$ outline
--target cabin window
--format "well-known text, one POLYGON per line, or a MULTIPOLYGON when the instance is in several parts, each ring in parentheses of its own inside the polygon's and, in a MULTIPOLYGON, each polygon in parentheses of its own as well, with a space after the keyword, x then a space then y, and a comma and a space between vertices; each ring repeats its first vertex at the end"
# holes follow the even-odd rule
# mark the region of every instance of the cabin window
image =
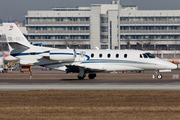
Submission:
POLYGON ((119 58, 119 54, 116 54, 116 58, 119 58))
POLYGON ((140 58, 143 58, 141 54, 140 53, 140 58))
POLYGON ((124 58, 127 58, 127 54, 124 54, 124 58))
POLYGON ((99 57, 102 58, 102 54, 99 54, 99 57))
POLYGON ((111 56, 111 54, 108 54, 107 57, 110 58, 111 56))
POLYGON ((144 58, 148 58, 149 57, 145 54, 143 54, 144 58))
POLYGON ((91 58, 95 57, 94 56, 93 52, 91 55, 91 58))

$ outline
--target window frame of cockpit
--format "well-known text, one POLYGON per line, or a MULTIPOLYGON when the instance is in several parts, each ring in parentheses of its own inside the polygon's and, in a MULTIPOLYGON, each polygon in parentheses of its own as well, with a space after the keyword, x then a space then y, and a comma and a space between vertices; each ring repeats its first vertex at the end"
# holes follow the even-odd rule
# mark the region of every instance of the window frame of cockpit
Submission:
POLYGON ((148 58, 153 59, 151 58, 156 58, 153 54, 149 53, 145 53, 148 57, 148 58))
POLYGON ((139 57, 142 58, 143 58, 143 55, 141 53, 139 57))
POLYGON ((143 54, 143 58, 149 58, 144 52, 143 54))

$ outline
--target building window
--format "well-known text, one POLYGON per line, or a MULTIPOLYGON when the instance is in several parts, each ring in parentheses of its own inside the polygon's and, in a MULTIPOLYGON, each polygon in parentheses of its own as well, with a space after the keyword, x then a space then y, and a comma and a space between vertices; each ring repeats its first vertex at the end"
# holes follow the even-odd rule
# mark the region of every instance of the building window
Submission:
POLYGON ((108 35, 101 35, 101 39, 108 39, 108 35))
POLYGON ((173 17, 122 17, 121 16, 120 21, 180 21, 180 17, 175 16, 173 17))
POLYGON ((108 26, 101 26, 101 32, 108 32, 108 26))
POLYGON ((108 17, 101 17, 100 20, 101 18, 101 23, 108 23, 108 17))
POLYGON ((101 45, 101 49, 108 49, 108 45, 101 45))

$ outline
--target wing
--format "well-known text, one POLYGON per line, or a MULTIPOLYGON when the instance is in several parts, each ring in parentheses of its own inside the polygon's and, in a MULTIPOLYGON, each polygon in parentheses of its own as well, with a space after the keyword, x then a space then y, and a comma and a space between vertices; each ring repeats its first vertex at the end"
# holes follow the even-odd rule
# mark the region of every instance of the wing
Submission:
POLYGON ((86 73, 91 73, 104 72, 107 70, 102 67, 98 65, 93 65, 89 64, 89 65, 80 64, 74 65, 75 64, 71 65, 66 65, 67 69, 66 70, 67 73, 72 72, 78 73, 79 72, 79 68, 83 68, 84 69, 86 73))

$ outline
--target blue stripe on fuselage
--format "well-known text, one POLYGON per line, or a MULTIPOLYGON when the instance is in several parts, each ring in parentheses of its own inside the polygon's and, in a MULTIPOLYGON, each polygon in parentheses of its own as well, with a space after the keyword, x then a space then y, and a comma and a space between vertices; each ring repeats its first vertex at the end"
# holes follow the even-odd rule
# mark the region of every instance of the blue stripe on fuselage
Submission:
POLYGON ((120 60, 106 59, 92 59, 87 61, 81 62, 81 64, 90 63, 126 63, 139 64, 150 64, 152 63, 140 62, 136 61, 124 60, 120 60))
MULTIPOLYGON (((28 53, 14 53, 10 55, 15 57, 16 56, 22 56, 31 55, 29 54, 34 52, 32 52, 28 53)), ((50 53, 50 55, 73 55, 73 53, 50 53)), ((38 53, 35 52, 36 54, 34 55, 38 55, 43 53, 42 52, 38 53)))
POLYGON ((50 53, 50 55, 75 55, 72 53, 50 53))
MULTIPOLYGON (((29 54, 34 52, 29 52, 31 53, 13 53, 9 55, 16 57, 17 56, 24 56, 31 55, 29 54)), ((34 55, 38 55, 43 53, 41 52, 37 53, 34 55)))
MULTIPOLYGON (((90 60, 90 56, 89 56, 85 54, 84 56, 87 57, 87 60, 90 60)), ((76 55, 82 55, 80 53, 76 53, 76 55)))

